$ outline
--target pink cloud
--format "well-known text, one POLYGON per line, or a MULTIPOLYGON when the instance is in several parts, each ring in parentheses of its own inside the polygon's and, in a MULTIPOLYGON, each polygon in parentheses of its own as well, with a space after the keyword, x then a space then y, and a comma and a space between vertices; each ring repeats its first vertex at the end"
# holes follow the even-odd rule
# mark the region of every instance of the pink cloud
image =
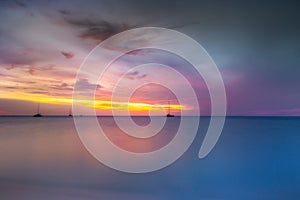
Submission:
POLYGON ((35 68, 32 66, 30 66, 27 72, 32 75, 36 74, 35 73, 35 68))
POLYGON ((10 70, 15 68, 16 66, 12 64, 10 65, 5 67, 6 70, 10 70))
POLYGON ((65 58, 70 59, 74 57, 74 54, 71 52, 65 52, 63 51, 61 52, 62 54, 65 58))

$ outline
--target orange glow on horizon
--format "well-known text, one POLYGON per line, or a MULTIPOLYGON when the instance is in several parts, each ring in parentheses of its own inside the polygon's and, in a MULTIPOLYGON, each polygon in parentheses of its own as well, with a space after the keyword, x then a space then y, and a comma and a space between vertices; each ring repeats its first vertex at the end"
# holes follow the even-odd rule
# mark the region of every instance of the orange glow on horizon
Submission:
POLYGON ((0 95, 0 98, 6 99, 19 100, 35 102, 40 103, 53 104, 68 105, 72 105, 73 103, 78 105, 82 105, 88 108, 93 108, 99 110, 108 110, 125 111, 127 110, 131 112, 160 112, 164 111, 169 108, 174 111, 187 110, 191 110, 191 108, 185 105, 175 104, 155 104, 140 102, 129 102, 113 101, 107 100, 79 99, 75 99, 63 97, 54 97, 38 94, 34 94, 20 93, 16 94, 11 93, 11 94, 0 95))

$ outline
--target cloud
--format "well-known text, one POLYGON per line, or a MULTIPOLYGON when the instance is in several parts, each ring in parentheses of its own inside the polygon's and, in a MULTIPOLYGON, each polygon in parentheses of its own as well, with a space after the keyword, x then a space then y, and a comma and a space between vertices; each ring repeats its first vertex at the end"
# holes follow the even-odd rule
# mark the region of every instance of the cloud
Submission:
POLYGON ((30 66, 28 70, 26 71, 31 75, 35 75, 35 70, 36 70, 34 66, 30 66))
POLYGON ((143 74, 138 76, 135 78, 140 79, 144 78, 148 75, 145 74, 143 74))
POLYGON ((59 83, 62 81, 60 80, 66 80, 71 79, 73 80, 76 76, 76 71, 69 69, 57 68, 59 67, 53 64, 48 64, 46 65, 40 66, 32 65, 18 66, 18 69, 21 69, 23 72, 28 73, 32 75, 35 75, 39 80, 43 80, 43 78, 44 78, 50 82, 54 82, 59 83), (54 80, 49 80, 52 79, 54 80))
POLYGON ((71 12, 65 9, 59 9, 57 10, 60 14, 65 15, 70 15, 71 13, 71 12))
POLYGON ((11 86, 4 86, 3 88, 9 89, 13 89, 14 90, 15 89, 19 89, 19 87, 11 86))
POLYGON ((74 54, 71 52, 66 52, 62 51, 61 53, 65 58, 70 59, 74 57, 74 54))
POLYGON ((6 70, 10 70, 15 68, 16 66, 13 64, 10 65, 5 67, 6 70))
POLYGON ((55 70, 54 70, 47 72, 44 73, 45 77, 50 77, 61 80, 61 79, 64 80, 71 79, 73 80, 76 76, 76 72, 72 71, 67 71, 62 69, 58 70, 59 69, 55 70))
POLYGON ((55 84, 50 86, 51 89, 60 90, 73 90, 73 86, 68 84, 64 82, 60 83, 62 84, 55 84))
POLYGON ((55 66, 54 65, 50 65, 42 67, 40 65, 39 67, 32 65, 28 65, 30 66, 24 65, 26 66, 18 66, 19 69, 24 68, 23 71, 30 74, 31 75, 36 75, 37 71, 39 73, 43 73, 48 71, 52 71, 53 70, 55 66))
POLYGON ((133 72, 129 72, 125 74, 125 78, 132 80, 138 79, 142 79, 146 77, 148 75, 144 74, 141 74, 137 71, 131 71, 133 72))
POLYGON ((47 87, 49 92, 49 95, 54 96, 59 96, 70 97, 72 94, 73 88, 73 84, 68 84, 64 82, 63 82, 56 84, 52 84, 47 87))
POLYGON ((24 8, 28 7, 26 6, 28 5, 23 2, 19 1, 15 1, 14 3, 18 6, 24 8))
POLYGON ((126 73, 127 76, 135 76, 139 74, 139 72, 137 71, 134 71, 126 73))
POLYGON ((28 52, 29 50, 24 48, 20 49, 18 49, 15 47, 8 47, 4 45, 2 46, 0 46, 0 64, 4 64, 11 65, 11 67, 14 65, 28 65, 34 63, 35 59, 35 58, 28 56, 28 52))
POLYGON ((62 82, 61 87, 67 87, 69 85, 67 83, 63 83, 62 82))
POLYGON ((113 23, 106 21, 103 20, 99 21, 93 21, 89 19, 67 19, 67 22, 72 25, 80 28, 83 29, 79 35, 80 38, 85 39, 90 39, 99 41, 103 41, 109 37, 118 33, 129 29, 135 27, 135 26, 130 25, 123 23, 113 23))
POLYGON ((98 89, 102 88, 102 86, 98 84, 89 83, 88 79, 79 79, 76 84, 78 90, 85 91, 94 90, 95 88, 98 89))

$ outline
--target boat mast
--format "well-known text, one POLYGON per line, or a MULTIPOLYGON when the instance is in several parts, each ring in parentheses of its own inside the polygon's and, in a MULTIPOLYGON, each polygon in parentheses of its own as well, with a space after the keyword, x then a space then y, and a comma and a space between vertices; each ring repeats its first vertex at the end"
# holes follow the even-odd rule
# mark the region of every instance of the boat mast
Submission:
POLYGON ((40 103, 38 103, 37 113, 39 114, 40 112, 40 103))
POLYGON ((72 116, 72 109, 70 107, 69 112, 69 116, 72 116))

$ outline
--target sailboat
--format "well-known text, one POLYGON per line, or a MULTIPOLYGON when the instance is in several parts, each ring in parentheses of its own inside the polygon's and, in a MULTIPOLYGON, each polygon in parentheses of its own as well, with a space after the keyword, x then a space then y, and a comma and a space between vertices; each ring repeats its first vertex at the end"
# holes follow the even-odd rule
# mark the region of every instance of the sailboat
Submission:
POLYGON ((69 115, 67 116, 72 117, 73 117, 71 110, 70 108, 69 115))
POLYGON ((33 117, 42 117, 42 115, 40 113, 40 102, 38 105, 37 114, 33 115, 33 117))
POLYGON ((174 115, 170 113, 170 101, 168 101, 168 112, 166 116, 167 117, 174 117, 174 115))

